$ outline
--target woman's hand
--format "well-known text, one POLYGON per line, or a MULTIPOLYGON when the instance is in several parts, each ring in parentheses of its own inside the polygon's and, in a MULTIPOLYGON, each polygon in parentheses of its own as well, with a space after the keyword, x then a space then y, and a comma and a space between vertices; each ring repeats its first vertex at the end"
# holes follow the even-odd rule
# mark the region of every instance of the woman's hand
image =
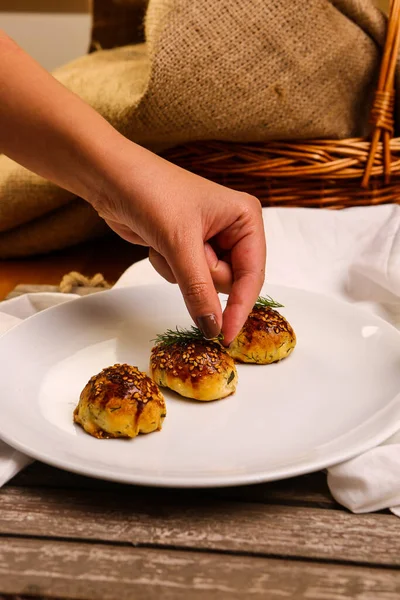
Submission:
POLYGON ((94 110, 60 84, 0 31, 0 150, 24 166, 89 201, 116 232, 129 241, 149 246, 151 262, 165 278, 179 284, 191 316, 208 338, 222 331, 228 345, 242 326, 258 295, 264 279, 265 244, 260 205, 255 198, 230 190, 180 169, 123 137, 94 110), (215 288, 229 293, 228 304, 223 316, 215 288))
POLYGON ((107 184, 101 197, 92 203, 113 230, 126 240, 150 247, 150 260, 157 271, 168 281, 178 283, 191 316, 207 338, 215 337, 222 330, 226 344, 230 343, 240 330, 258 295, 264 280, 266 250, 260 203, 256 198, 221 186, 188 172, 128 141, 108 166, 107 184), (229 293, 228 303, 223 316, 216 290, 229 293))

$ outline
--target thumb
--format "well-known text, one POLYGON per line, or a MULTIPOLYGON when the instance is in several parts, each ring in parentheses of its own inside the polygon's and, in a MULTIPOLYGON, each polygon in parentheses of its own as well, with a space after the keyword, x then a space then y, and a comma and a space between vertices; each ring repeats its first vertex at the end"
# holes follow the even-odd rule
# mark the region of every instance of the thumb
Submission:
POLYGON ((190 240, 184 240, 175 244, 173 249, 164 255, 181 290, 187 308, 192 318, 207 339, 215 338, 220 334, 222 323, 222 309, 210 272, 205 254, 204 243, 200 235, 195 239, 191 236, 190 240))
POLYGON ((205 254, 207 262, 214 285, 217 290, 224 293, 229 294, 231 290, 233 281, 233 277, 231 265, 226 261, 219 259, 216 253, 209 243, 207 241, 204 245, 205 254))

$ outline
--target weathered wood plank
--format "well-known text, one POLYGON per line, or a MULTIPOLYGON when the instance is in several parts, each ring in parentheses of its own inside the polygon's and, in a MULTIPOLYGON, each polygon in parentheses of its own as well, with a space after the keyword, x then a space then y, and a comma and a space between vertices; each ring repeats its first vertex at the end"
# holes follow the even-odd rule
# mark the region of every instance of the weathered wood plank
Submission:
MULTIPOLYGON (((204 490, 165 490, 161 492, 169 497, 215 497, 256 502, 277 503, 319 506, 329 508, 338 506, 331 497, 326 481, 326 476, 321 472, 287 480, 249 486, 204 490)), ((30 486, 104 490, 114 491, 116 493, 130 493, 133 489, 135 494, 151 498, 158 497, 160 493, 158 489, 126 485, 94 479, 78 475, 54 468, 39 462, 35 462, 19 474, 9 483, 13 486, 24 487, 30 486)))
POLYGON ((286 480, 255 485, 243 486, 213 490, 213 496, 232 500, 253 502, 287 504, 302 506, 311 506, 325 508, 343 508, 335 502, 330 493, 327 483, 326 475, 322 472, 312 474, 286 480))
POLYGON ((400 565, 400 521, 391 514, 354 515, 343 511, 299 507, 233 502, 208 499, 172 500, 164 495, 164 490, 156 490, 152 500, 135 496, 135 489, 123 494, 106 491, 100 492, 88 491, 5 487, 0 493, 0 535, 29 535, 154 546, 261 554, 267 556, 279 556, 379 564, 391 567, 400 565))
POLYGON ((16 539, 3 539, 0 545, 0 589, 1 593, 54 596, 72 599, 101 600, 194 600, 201 599, 228 600, 261 598, 271 600, 344 600, 348 599, 359 600, 398 600, 400 589, 400 572, 387 569, 374 569, 303 562, 212 554, 135 548, 97 544, 92 545, 75 543, 16 539))

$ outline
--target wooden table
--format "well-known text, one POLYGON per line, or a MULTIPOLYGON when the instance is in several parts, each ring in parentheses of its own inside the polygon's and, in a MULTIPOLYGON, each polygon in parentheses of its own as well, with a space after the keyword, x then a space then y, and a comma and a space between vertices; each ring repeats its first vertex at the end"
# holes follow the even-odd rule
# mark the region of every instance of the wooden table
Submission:
MULTIPOLYGON (((387 512, 369 515, 353 515, 334 503, 328 491, 325 474, 320 473, 282 482, 230 489, 212 490, 168 490, 143 488, 99 481, 60 471, 35 462, 0 491, 0 598, 58 598, 88 600, 229 600, 243 599, 292 600, 398 600, 400 596, 400 520, 387 512)), ((57 283, 64 272, 72 269, 83 270, 90 275, 108 265, 105 275, 112 281, 136 258, 131 247, 108 242, 83 256, 77 249, 38 260, 14 262, 18 276, 8 263, 8 283, 3 281, 2 294, 17 283, 57 283), (127 254, 117 254, 124 247, 127 254)))
POLYGON ((23 596, 101 600, 232 600, 241 599, 296 600, 397 600, 400 596, 400 519, 389 514, 353 515, 338 507, 330 497, 323 473, 282 482, 232 489, 196 491, 151 489, 101 482, 70 474, 36 463, 20 474, 0 491, 0 593, 23 596))
POLYGON ((148 253, 147 249, 139 246, 134 246, 115 236, 93 242, 82 244, 66 250, 39 257, 6 261, 0 261, 0 300, 4 299, 10 291, 20 284, 41 284, 58 285, 65 274, 71 271, 77 271, 88 276, 92 276, 100 271, 110 283, 114 283, 127 267, 139 260, 146 257, 148 253))

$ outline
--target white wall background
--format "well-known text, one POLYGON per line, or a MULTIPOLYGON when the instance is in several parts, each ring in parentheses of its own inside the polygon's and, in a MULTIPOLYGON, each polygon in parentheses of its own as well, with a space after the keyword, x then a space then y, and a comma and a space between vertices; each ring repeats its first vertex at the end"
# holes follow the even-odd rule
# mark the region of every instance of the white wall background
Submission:
POLYGON ((0 28, 7 32, 18 44, 47 69, 49 70, 66 63, 77 57, 87 53, 90 39, 91 19, 89 13, 71 13, 1 12, 1 1, 0 4, 0 28))

